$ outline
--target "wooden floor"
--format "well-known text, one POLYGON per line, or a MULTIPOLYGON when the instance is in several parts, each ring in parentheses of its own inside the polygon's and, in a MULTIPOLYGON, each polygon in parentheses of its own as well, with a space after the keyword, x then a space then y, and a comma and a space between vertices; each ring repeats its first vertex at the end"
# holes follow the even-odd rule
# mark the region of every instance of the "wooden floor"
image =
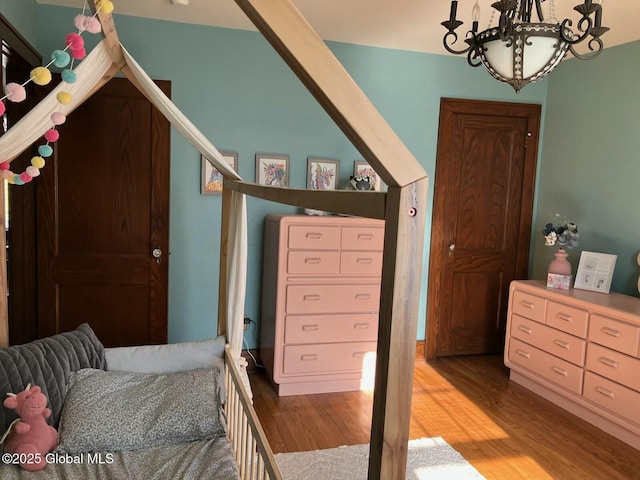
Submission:
MULTIPOLYGON (((489 480, 549 479, 570 480, 603 479, 640 480, 640 452, 508 380, 508 371, 499 356, 445 357, 432 362, 416 361, 410 438, 441 436, 489 480)), ((278 397, 263 374, 250 374, 256 410, 275 453, 330 448, 342 445, 369 443, 372 403, 371 391, 284 397, 278 397)))

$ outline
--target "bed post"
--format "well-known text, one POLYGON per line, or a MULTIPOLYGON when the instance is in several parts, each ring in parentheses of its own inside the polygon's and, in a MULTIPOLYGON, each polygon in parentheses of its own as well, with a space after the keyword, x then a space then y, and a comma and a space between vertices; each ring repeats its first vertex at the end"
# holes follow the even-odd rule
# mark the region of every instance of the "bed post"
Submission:
POLYGON ((227 335, 228 289, 227 281, 229 234, 233 190, 224 187, 222 194, 220 252, 219 271, 218 308, 218 335, 227 335))
POLYGON ((428 180, 424 178, 404 187, 388 187, 387 200, 378 343, 368 479, 405 479, 407 452, 409 433, 418 313, 421 287, 421 269, 428 180))

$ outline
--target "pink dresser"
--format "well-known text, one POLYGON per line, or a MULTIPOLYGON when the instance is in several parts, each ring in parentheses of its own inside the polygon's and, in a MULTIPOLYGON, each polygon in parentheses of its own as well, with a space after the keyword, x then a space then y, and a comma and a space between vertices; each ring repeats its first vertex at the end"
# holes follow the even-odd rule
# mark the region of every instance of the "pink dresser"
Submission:
POLYGON ((358 390, 364 387, 363 370, 375 364, 384 228, 384 221, 350 217, 328 216, 284 215, 270 214, 265 220, 260 356, 279 395, 288 395, 358 390))
POLYGON ((505 352, 505 363, 511 370, 511 379, 640 450, 640 298, 614 293, 606 294, 574 289, 567 291, 546 288, 544 281, 512 281, 510 293, 505 352))

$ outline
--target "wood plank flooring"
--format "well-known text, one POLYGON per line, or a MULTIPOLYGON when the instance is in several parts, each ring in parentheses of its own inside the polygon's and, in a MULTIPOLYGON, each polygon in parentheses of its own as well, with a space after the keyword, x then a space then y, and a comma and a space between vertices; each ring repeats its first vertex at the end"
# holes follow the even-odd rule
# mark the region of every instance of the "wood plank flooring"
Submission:
MULTIPOLYGON (((547 479, 570 480, 640 480, 640 452, 510 381, 501 356, 468 356, 443 358, 427 363, 420 359, 415 365, 410 438, 441 436, 489 480, 521 480, 547 479)), ((278 397, 263 374, 250 374, 256 410, 275 453, 331 448, 341 445, 368 443, 371 422, 372 394, 368 391, 284 397, 278 397)))

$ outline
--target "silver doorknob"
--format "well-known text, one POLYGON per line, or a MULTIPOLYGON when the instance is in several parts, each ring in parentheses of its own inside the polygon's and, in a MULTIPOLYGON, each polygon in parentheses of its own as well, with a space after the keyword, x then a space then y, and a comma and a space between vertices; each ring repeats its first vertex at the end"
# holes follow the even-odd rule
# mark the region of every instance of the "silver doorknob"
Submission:
POLYGON ((449 252, 448 253, 449 256, 451 256, 456 247, 455 244, 450 244, 448 248, 449 252))
POLYGON ((160 259, 162 255, 162 251, 160 248, 156 248, 152 250, 152 255, 156 260, 158 264, 160 263, 160 259))

